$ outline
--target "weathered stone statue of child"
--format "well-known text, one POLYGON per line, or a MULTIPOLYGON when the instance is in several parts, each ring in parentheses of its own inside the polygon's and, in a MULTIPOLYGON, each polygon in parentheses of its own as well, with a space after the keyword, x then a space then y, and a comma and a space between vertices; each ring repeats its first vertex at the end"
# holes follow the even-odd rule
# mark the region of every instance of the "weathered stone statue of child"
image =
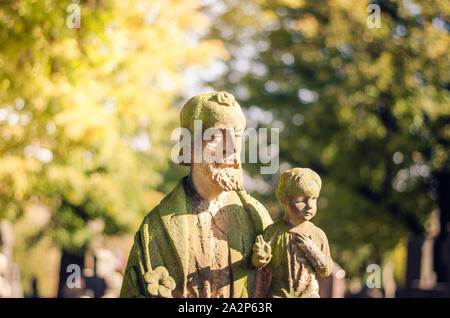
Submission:
POLYGON ((308 168, 295 168, 282 173, 276 192, 276 197, 286 213, 283 218, 266 228, 262 235, 258 236, 254 245, 252 259, 253 264, 258 270, 257 278, 252 297, 281 297, 296 298, 319 297, 319 288, 316 274, 325 277, 331 274, 333 263, 330 254, 327 237, 324 232, 309 221, 315 216, 317 209, 317 200, 321 187, 321 180, 318 174, 308 168))

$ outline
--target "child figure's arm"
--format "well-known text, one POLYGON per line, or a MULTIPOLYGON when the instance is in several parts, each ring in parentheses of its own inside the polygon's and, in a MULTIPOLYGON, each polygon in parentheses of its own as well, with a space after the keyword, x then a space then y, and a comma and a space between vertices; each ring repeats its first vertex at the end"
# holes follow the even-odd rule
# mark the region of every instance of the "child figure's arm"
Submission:
POLYGON ((329 250, 328 241, 325 234, 322 230, 319 230, 320 242, 320 247, 312 240, 304 234, 296 234, 295 239, 299 247, 304 251, 305 255, 308 259, 318 274, 323 277, 326 277, 330 275, 332 270, 333 264, 330 254, 329 250))

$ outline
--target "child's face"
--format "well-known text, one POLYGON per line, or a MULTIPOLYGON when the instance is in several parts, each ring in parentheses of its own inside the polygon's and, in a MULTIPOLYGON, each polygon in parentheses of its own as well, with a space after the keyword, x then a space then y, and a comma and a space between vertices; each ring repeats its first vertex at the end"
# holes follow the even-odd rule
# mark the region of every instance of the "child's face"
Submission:
POLYGON ((300 196, 293 198, 288 199, 286 208, 288 213, 289 221, 292 223, 298 223, 304 221, 308 221, 314 217, 317 211, 317 197, 312 197, 305 195, 300 195, 300 196))

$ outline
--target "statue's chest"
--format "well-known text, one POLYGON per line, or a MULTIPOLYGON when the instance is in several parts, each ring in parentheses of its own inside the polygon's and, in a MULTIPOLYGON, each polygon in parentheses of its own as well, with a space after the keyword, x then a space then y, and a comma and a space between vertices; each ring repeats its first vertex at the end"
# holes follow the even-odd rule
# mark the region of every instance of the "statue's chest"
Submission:
POLYGON ((190 242, 190 247, 191 251, 188 272, 188 288, 195 295, 199 297, 229 297, 230 269, 230 250, 228 238, 228 232, 230 228, 230 219, 218 212, 214 214, 204 211, 196 214, 192 226, 190 233, 191 237, 190 242))
POLYGON ((201 258, 201 266, 218 267, 228 266, 249 256, 256 236, 254 232, 252 221, 249 216, 238 197, 233 191, 227 196, 226 200, 216 207, 209 205, 205 207, 197 205, 189 217, 191 219, 189 233, 190 241, 195 247, 195 253, 193 253, 197 259, 201 258))
POLYGON ((205 211, 198 211, 192 225, 192 236, 191 241, 194 244, 197 266, 201 267, 220 268, 228 266, 228 238, 232 223, 231 222, 231 216, 220 209, 213 212, 207 210, 205 211))

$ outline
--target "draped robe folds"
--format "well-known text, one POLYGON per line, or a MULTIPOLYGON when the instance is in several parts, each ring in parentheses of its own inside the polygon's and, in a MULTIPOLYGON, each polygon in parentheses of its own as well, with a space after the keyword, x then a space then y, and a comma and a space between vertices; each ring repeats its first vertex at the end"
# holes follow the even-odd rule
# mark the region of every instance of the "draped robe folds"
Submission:
MULTIPOLYGON (((295 243, 294 232, 289 230, 289 225, 283 220, 279 220, 271 225, 264 231, 263 236, 264 241, 271 245, 272 255, 270 263, 257 272, 257 285, 259 286, 257 293, 254 297, 293 298, 319 298, 319 288, 316 276, 318 274, 315 270, 302 249, 295 243)), ((328 243, 325 233, 311 222, 307 221, 302 228, 302 233, 309 237, 324 254, 326 259, 326 271, 322 273, 324 277, 330 275, 333 264, 330 254, 328 243)))
MULTIPOLYGON (((193 188, 187 177, 183 177, 173 191, 164 198, 144 219, 135 237, 133 246, 129 257, 121 291, 121 297, 150 297, 144 277, 146 273, 160 266, 164 266, 176 283, 175 289, 172 293, 173 297, 214 297, 214 291, 205 293, 209 283, 208 279, 204 282, 198 280, 199 277, 217 277, 217 273, 202 273, 209 268, 200 268, 201 273, 192 273, 192 262, 199 250, 198 223, 198 217, 195 207, 193 188)), ((264 206, 243 191, 229 191, 226 212, 230 213, 229 217, 230 225, 226 234, 228 250, 229 265, 226 269, 230 275, 223 275, 231 282, 226 294, 235 298, 246 298, 250 296, 254 279, 254 271, 251 261, 252 246, 256 238, 273 221, 264 206)))

